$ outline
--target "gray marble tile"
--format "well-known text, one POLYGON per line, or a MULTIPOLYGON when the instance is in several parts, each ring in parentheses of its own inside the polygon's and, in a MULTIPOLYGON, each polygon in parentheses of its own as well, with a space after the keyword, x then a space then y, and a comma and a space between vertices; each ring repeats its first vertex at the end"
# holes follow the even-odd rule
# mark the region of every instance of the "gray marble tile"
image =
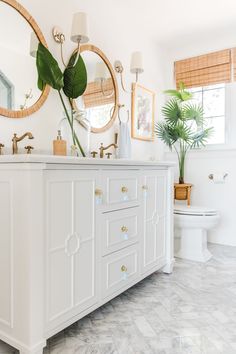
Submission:
MULTIPOLYGON (((167 275, 157 272, 100 308, 50 339, 44 354, 236 354, 236 248, 216 245, 209 245, 214 257, 206 264, 177 260, 173 275, 167 275)), ((19 352, 0 341, 0 354, 16 354, 19 352)))

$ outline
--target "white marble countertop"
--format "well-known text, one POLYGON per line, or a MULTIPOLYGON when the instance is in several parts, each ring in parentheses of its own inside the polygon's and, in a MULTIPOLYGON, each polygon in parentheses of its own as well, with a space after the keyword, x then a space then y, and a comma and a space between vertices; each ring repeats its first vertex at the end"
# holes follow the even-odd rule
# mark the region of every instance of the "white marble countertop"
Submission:
POLYGON ((133 166, 157 166, 168 167, 175 166, 174 162, 167 161, 149 160, 141 160, 119 159, 112 159, 88 158, 84 158, 69 156, 63 156, 27 154, 20 154, 16 155, 0 155, 0 164, 19 163, 31 163, 33 164, 37 163, 50 164, 64 164, 87 165, 112 165, 116 166, 123 165, 128 166, 132 165, 133 166))

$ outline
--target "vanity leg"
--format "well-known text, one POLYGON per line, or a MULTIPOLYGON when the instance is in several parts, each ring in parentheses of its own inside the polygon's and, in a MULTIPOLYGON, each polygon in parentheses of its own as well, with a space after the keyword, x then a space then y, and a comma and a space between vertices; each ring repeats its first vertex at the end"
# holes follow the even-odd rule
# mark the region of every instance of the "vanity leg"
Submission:
MULTIPOLYGON (((41 349, 37 348, 39 349, 25 350, 20 350, 20 354, 48 354, 46 350, 44 353, 44 347, 40 348, 41 349)), ((45 346, 46 348, 46 343, 45 346)))
POLYGON ((173 258, 172 260, 165 265, 162 269, 163 273, 170 274, 173 272, 173 269, 175 261, 173 258))

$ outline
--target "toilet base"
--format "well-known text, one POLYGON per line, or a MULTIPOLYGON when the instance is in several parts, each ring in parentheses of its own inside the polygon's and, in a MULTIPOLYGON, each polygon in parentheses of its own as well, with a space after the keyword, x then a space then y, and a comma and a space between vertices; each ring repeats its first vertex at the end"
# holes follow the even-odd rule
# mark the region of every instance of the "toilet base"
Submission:
POLYGON ((194 261, 203 262, 207 262, 213 256, 210 252, 207 247, 207 231, 203 229, 179 229, 175 228, 175 257, 194 261))

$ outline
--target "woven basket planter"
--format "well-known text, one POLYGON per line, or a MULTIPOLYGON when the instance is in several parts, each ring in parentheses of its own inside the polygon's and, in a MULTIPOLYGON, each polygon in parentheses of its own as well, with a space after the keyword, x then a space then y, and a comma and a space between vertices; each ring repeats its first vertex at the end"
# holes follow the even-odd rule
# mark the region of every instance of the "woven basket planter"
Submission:
POLYGON ((191 193, 192 184, 179 184, 175 183, 174 186, 174 199, 177 200, 187 200, 187 204, 190 205, 190 201, 191 193))

